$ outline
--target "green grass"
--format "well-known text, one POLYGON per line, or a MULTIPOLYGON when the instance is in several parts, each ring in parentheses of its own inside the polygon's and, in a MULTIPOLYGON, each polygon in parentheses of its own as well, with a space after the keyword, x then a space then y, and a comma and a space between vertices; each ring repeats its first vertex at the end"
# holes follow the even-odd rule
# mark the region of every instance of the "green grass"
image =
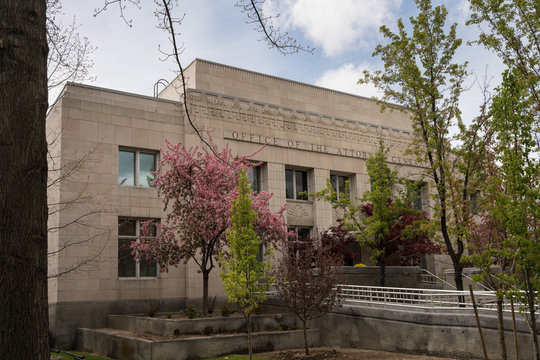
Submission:
MULTIPOLYGON (((84 356, 86 360, 110 360, 109 358, 97 356, 92 354, 84 353, 76 351, 68 350, 68 352, 84 356)), ((51 357, 53 357, 62 356, 62 360, 71 360, 75 359, 71 356, 66 354, 63 351, 59 353, 52 352, 50 353, 51 357)))
MULTIPOLYGON (((202 359, 205 360, 248 360, 250 356, 246 355, 227 355, 218 358, 214 358, 202 359)), ((272 360, 267 358, 253 357, 253 360, 272 360)))

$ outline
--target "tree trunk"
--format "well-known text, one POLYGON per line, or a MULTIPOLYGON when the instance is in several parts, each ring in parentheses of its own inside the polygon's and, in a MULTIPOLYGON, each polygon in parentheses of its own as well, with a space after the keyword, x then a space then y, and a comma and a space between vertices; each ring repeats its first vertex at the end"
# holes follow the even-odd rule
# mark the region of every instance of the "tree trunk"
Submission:
POLYGON ((208 293, 209 277, 209 273, 208 271, 204 271, 202 272, 203 276, 203 292, 202 307, 202 311, 203 315, 207 315, 208 309, 208 293))
POLYGON ((530 331, 532 336, 534 353, 534 359, 540 360, 540 351, 539 347, 537 331, 536 314, 536 305, 535 301, 537 297, 537 293, 532 284, 530 280, 532 276, 531 271, 527 266, 525 269, 525 294, 529 313, 529 317, 528 322, 530 331))
POLYGON ((49 359, 48 342, 47 259, 47 173, 45 125, 47 106, 47 74, 46 63, 48 51, 46 37, 46 2, 37 0, 1 0, 0 5, 0 175, 0 266, 0 355, 6 359, 49 359))
POLYGON ((505 341, 504 325, 503 310, 503 303, 504 297, 500 296, 497 296, 497 313, 498 323, 499 337, 499 341, 501 353, 501 359, 503 360, 507 360, 507 353, 505 341))
MULTIPOLYGON (((462 277, 463 268, 460 262, 458 261, 453 261, 454 271, 454 278, 456 286, 456 290, 463 291, 463 275, 462 277)), ((459 307, 464 307, 465 305, 465 296, 459 294, 458 299, 459 303, 460 303, 459 307)))
POLYGON ((248 347, 249 359, 252 360, 252 355, 251 328, 252 324, 251 323, 251 313, 247 314, 247 324, 248 342, 248 347))
POLYGON ((534 357, 536 360, 540 360, 540 352, 538 340, 536 318, 534 306, 529 308, 530 319, 529 320, 530 329, 532 336, 533 339, 534 357))
POLYGON ((304 338, 305 352, 306 355, 309 355, 309 348, 307 334, 307 322, 306 320, 302 320, 303 326, 303 334, 304 338))

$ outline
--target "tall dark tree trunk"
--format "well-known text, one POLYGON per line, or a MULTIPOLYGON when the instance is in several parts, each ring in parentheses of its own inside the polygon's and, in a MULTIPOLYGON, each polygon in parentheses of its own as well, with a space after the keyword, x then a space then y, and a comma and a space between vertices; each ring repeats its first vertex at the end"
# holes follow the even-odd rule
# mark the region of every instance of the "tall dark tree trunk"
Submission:
POLYGON ((208 271, 204 271, 202 272, 203 276, 203 290, 202 309, 203 315, 206 315, 208 311, 208 295, 209 277, 209 273, 208 271))
POLYGON ((251 329, 252 331, 251 313, 248 313, 247 316, 247 325, 248 343, 248 347, 249 359, 252 360, 252 342, 251 329))
POLYGON ((540 349, 538 339, 538 329, 536 319, 536 308, 537 292, 530 280, 532 276, 532 272, 530 268, 526 267, 524 272, 525 290, 526 301, 527 305, 527 309, 529 313, 527 320, 532 337, 533 343, 534 359, 540 360, 540 349))
POLYGON ((47 197, 46 193, 47 177, 45 122, 47 107, 47 76, 46 63, 48 50, 46 39, 46 0, 1 0, 0 5, 0 241, 0 355, 6 359, 49 359, 48 342, 47 259, 47 197))
POLYGON ((309 355, 309 347, 307 335, 307 320, 302 320, 303 326, 303 334, 304 338, 305 354, 308 355, 309 355))
POLYGON ((503 360, 507 360, 507 353, 505 341, 504 324, 503 309, 503 305, 504 297, 500 296, 497 296, 497 301, 496 299, 497 307, 497 316, 498 322, 499 338, 499 342, 501 354, 501 359, 503 360))

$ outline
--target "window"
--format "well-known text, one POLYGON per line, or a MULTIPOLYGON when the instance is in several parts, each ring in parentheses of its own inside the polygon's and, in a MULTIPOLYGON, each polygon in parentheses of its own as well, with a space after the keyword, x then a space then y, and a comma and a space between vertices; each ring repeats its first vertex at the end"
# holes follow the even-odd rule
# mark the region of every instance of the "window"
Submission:
POLYGON ((296 240, 299 241, 305 241, 307 237, 309 237, 311 233, 311 227, 299 227, 293 226, 295 227, 289 227, 288 231, 294 231, 296 235, 296 240))
POLYGON ((413 201, 412 205, 414 209, 420 210, 424 210, 423 207, 423 203, 426 186, 427 185, 423 182, 420 186, 414 189, 413 200, 413 201))
POLYGON ((305 171, 285 169, 286 191, 286 199, 304 200, 308 200, 308 196, 307 194, 308 190, 307 181, 307 172, 305 171))
MULTIPOLYGON (((146 221, 152 219, 141 219, 119 218, 118 223, 118 278, 137 278, 148 277, 153 278, 157 277, 157 264, 146 261, 136 261, 131 253, 131 243, 134 241, 138 241, 138 237, 141 233, 141 224, 146 221)), ((157 227, 153 226, 149 238, 155 237, 157 232, 157 227)))
POLYGON ((480 197, 481 193, 480 190, 476 190, 470 197, 470 208, 472 213, 477 213, 479 209, 480 205, 480 197))
POLYGON ((350 181, 348 176, 344 176, 331 174, 330 179, 333 191, 337 192, 336 193, 336 200, 340 200, 340 193, 345 193, 346 190, 349 191, 346 188, 346 182, 350 181))
POLYGON ((148 151, 129 150, 119 149, 119 185, 128 186, 153 187, 152 183, 155 178, 155 174, 151 173, 156 170, 157 158, 157 153, 148 151))
POLYGON ((251 186, 253 192, 259 192, 262 190, 261 181, 261 166, 255 166, 257 167, 252 167, 247 173, 251 186))

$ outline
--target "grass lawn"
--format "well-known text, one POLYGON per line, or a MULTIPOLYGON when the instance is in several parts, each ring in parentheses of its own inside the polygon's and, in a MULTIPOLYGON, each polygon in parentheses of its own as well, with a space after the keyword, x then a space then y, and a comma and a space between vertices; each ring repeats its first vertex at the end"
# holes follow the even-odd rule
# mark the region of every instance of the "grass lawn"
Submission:
MULTIPOLYGON (((73 353, 79 355, 84 356, 85 360, 111 360, 108 358, 99 356, 91 354, 68 350, 69 353, 73 353)), ((56 358, 54 357, 62 356, 62 360, 71 360, 75 359, 71 356, 67 354, 62 351, 62 352, 58 353, 52 352, 50 354, 51 358, 56 358)))
MULTIPOLYGON (((218 358, 214 358, 202 359, 205 360, 248 360, 250 356, 246 355, 227 355, 218 358)), ((256 357, 254 355, 253 360, 271 360, 271 359, 256 357)))

